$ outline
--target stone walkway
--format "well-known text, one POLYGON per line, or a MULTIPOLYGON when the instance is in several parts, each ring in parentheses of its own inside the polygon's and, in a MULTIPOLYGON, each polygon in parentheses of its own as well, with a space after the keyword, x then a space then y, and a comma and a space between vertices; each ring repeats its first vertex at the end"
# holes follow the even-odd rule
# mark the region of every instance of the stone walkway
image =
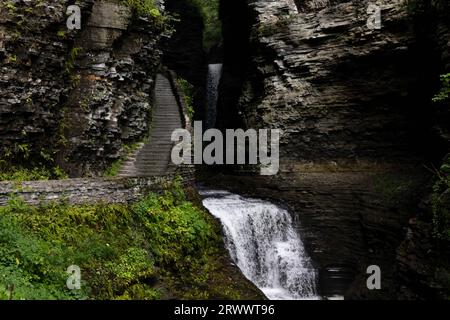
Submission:
POLYGON ((173 92, 170 82, 164 75, 158 74, 156 79, 155 92, 155 102, 152 120, 152 125, 149 142, 141 146, 123 165, 119 172, 119 176, 124 177, 137 177, 160 176, 166 174, 170 160, 170 156, 173 143, 171 140, 171 134, 176 129, 182 128, 181 115, 179 106, 173 92))

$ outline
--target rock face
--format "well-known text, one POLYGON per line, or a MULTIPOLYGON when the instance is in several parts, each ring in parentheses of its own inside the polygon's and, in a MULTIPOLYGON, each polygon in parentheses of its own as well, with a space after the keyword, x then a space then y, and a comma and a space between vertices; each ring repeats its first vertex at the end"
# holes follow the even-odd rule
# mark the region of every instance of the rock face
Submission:
POLYGON ((5 1, 1 1, 0 26, 0 58, 2 70, 0 100, 0 121, 1 149, 3 154, 16 154, 16 158, 21 158, 20 152, 24 147, 37 157, 43 153, 56 158, 56 162, 73 176, 96 175, 114 160, 120 158, 122 146, 142 140, 148 133, 151 93, 154 75, 159 64, 160 54, 158 43, 162 30, 151 21, 133 16, 131 10, 115 0, 101 1, 81 1, 82 30, 68 31, 66 25, 66 9, 70 2, 59 0, 50 3, 46 2, 35 7, 27 1, 17 1, 10 5, 5 1))
MULTIPOLYGON (((438 109, 431 104, 431 98, 438 88, 438 74, 448 72, 448 50, 449 20, 435 12, 427 1, 410 1, 390 0, 376 2, 381 11, 381 29, 368 27, 370 1, 323 0, 235 1, 222 1, 221 13, 224 29, 224 71, 218 107, 221 128, 231 128, 242 125, 248 128, 278 128, 284 131, 281 143, 281 174, 270 178, 221 177, 210 181, 239 192, 281 200, 288 204, 299 219, 307 248, 324 277, 330 279, 327 269, 345 269, 345 283, 339 290, 348 298, 387 298, 436 297, 435 290, 416 290, 414 276, 423 274, 419 260, 424 261, 423 250, 414 251, 411 240, 407 238, 408 220, 418 213, 418 205, 425 192, 427 173, 420 168, 423 161, 440 159, 447 151, 448 110, 438 109), (370 265, 381 266, 383 281, 382 290, 368 290, 366 269, 370 265)), ((426 227, 417 229, 413 239, 416 244, 426 231, 426 227)), ((433 287, 432 276, 422 281, 418 288, 433 287)), ((324 282, 326 294, 334 290, 324 282)))
MULTIPOLYGON (((422 49, 412 27, 407 6, 402 0, 378 1, 381 12, 381 29, 368 28, 367 21, 371 15, 367 13, 370 1, 298 1, 298 6, 294 0, 270 1, 259 0, 247 2, 249 42, 246 46, 252 48, 247 58, 244 53, 228 59, 224 73, 242 83, 236 111, 240 113, 246 127, 276 127, 284 130, 282 150, 286 158, 304 161, 355 161, 367 159, 384 161, 399 158, 412 157, 414 151, 426 147, 420 143, 428 136, 430 122, 429 101, 431 89, 426 79, 435 82, 439 61, 422 49)), ((233 22, 233 6, 224 1, 225 31, 233 22)), ((235 89, 227 87, 225 81, 221 97, 233 96, 235 89)), ((232 38, 234 34, 225 39, 225 46, 229 48, 240 41, 232 38)), ((222 115, 230 111, 232 101, 221 103, 222 115)), ((239 51, 240 47, 234 45, 234 50, 239 51)))

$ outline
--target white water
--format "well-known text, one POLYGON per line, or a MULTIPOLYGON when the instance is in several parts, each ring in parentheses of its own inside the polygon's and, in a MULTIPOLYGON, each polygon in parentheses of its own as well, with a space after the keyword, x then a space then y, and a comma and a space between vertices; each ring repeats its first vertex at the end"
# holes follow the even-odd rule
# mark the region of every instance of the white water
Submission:
POLYGON ((216 123, 217 111, 218 88, 222 73, 222 64, 208 64, 207 88, 207 101, 206 124, 206 130, 214 127, 216 123))
POLYGON ((301 239, 293 227, 293 222, 289 212, 267 201, 242 197, 225 191, 204 191, 200 193, 204 196, 203 205, 222 222, 225 236, 225 244, 233 260, 247 278, 260 288, 269 299, 278 300, 309 299, 318 299, 316 292, 316 273, 309 258, 306 254, 301 239))

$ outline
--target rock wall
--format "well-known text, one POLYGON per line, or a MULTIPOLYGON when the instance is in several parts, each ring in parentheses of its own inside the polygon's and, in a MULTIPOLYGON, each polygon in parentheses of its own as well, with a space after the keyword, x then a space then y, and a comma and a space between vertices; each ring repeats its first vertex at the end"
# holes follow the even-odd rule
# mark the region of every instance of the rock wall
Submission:
POLYGON ((147 135, 151 110, 151 92, 154 76, 160 60, 158 42, 163 30, 147 18, 140 18, 132 15, 132 11, 117 0, 80 2, 82 23, 81 30, 68 31, 66 25, 66 8, 72 1, 55 0, 40 3, 36 6, 28 1, 0 2, 0 60, 2 69, 0 95, 0 148, 3 155, 11 155, 9 160, 15 163, 22 161, 25 165, 44 154, 51 157, 73 177, 99 174, 108 165, 121 156, 122 146, 142 140, 147 135), (27 155, 24 160, 23 153, 25 147, 27 155))
POLYGON ((230 119, 229 112, 237 112, 246 127, 261 128, 278 128, 283 130, 282 151, 286 160, 322 162, 395 161, 399 159, 405 160, 420 156, 429 145, 428 141, 432 119, 430 100, 432 90, 431 83, 436 84, 439 62, 431 50, 423 50, 423 43, 416 37, 407 4, 402 0, 377 1, 381 11, 382 29, 371 29, 367 26, 369 1, 299 1, 287 0, 275 1, 247 1, 247 20, 249 34, 247 49, 233 45, 245 40, 246 28, 242 25, 242 36, 236 35, 231 28, 233 17, 240 20, 242 13, 234 13, 233 3, 224 1, 222 7, 226 18, 224 24, 225 48, 229 48, 225 55, 226 63, 222 91, 221 115, 223 119, 230 119), (238 98, 237 104, 229 98, 237 93, 238 98), (235 88, 225 85, 233 81, 235 88))
MULTIPOLYGON (((225 0, 220 4, 224 30, 224 72, 220 90, 219 115, 221 128, 278 128, 284 131, 280 147, 281 173, 274 177, 207 177, 210 183, 254 196, 260 196, 282 201, 289 206, 300 222, 300 230, 309 251, 321 273, 323 294, 339 293, 355 299, 418 298, 444 297, 449 290, 436 275, 439 268, 426 261, 428 244, 432 243, 429 222, 410 220, 422 211, 419 207, 429 184, 430 174, 422 168, 424 163, 441 159, 448 151, 449 109, 438 109, 430 100, 439 88, 439 74, 448 72, 449 53, 449 20, 435 11, 429 1, 375 1, 381 7, 381 30, 367 27, 369 1, 330 0, 280 1, 259 0, 237 1, 225 0), (382 290, 368 290, 366 286, 366 267, 377 264, 382 270, 382 290), (329 283, 333 276, 339 283, 329 283), (328 270, 340 270, 334 275, 328 270)), ((435 251, 431 261, 439 260, 435 251)))

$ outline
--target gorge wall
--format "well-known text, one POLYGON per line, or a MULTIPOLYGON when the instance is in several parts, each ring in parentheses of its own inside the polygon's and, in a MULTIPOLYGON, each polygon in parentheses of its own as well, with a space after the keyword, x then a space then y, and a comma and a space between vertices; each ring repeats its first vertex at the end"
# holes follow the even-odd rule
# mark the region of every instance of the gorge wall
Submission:
MULTIPOLYGON (((405 0, 380 1, 382 27, 378 30, 367 27, 369 1, 287 1, 248 1, 244 4, 223 1, 224 32, 226 52, 225 79, 222 88, 222 102, 220 106, 224 120, 230 111, 238 113, 247 127, 264 128, 276 127, 284 131, 282 143, 285 157, 296 161, 333 162, 383 161, 408 160, 413 155, 421 156, 429 144, 430 128, 433 123, 430 98, 439 81, 438 75, 444 61, 440 61, 440 52, 432 51, 431 40, 418 35, 412 18, 405 0), (233 102, 237 91, 239 100, 233 102), (236 89, 228 86, 232 81, 236 89), (240 28, 240 34, 232 32, 240 28), (238 110, 232 110, 234 104, 238 110)), ((443 41, 449 29, 440 35, 443 41)))
POLYGON ((17 164, 29 165, 31 161, 42 162, 55 161, 73 177, 99 174, 112 162, 120 157, 124 146, 142 140, 147 135, 151 110, 151 91, 156 70, 159 65, 161 52, 158 43, 164 31, 154 20, 133 15, 133 11, 120 1, 78 1, 81 11, 82 30, 68 31, 66 25, 66 9, 73 1, 56 0, 41 2, 36 5, 30 1, 0 2, 0 61, 1 65, 0 110, 0 150, 3 160, 17 164))
MULTIPOLYGON (((380 30, 367 28, 369 0, 222 0, 219 13, 223 24, 223 70, 218 107, 218 127, 223 128, 282 128, 280 175, 271 178, 216 175, 206 179, 215 186, 227 186, 237 192, 282 201, 294 213, 307 248, 325 280, 330 275, 327 270, 338 269, 346 273, 342 290, 348 298, 424 298, 448 296, 450 286, 445 283, 445 266, 438 263, 440 252, 435 251, 430 229, 430 204, 427 197, 430 175, 422 166, 441 159, 448 151, 450 120, 448 109, 437 108, 430 102, 439 85, 439 74, 450 71, 450 32, 447 1, 434 1, 446 5, 439 11, 426 0, 380 0, 382 26, 380 30), (366 289, 366 267, 379 264, 382 271, 383 287, 379 292, 366 289)), ((67 31, 65 10, 74 1, 58 0, 40 2, 0 0, 0 161, 28 165, 32 162, 56 162, 73 177, 99 175, 110 163, 120 158, 125 147, 146 138, 150 122, 153 79, 165 51, 164 63, 196 86, 196 106, 203 106, 207 59, 202 44, 203 26, 199 12, 190 2, 166 1, 167 11, 179 15, 172 38, 168 39, 166 29, 156 20, 137 15, 120 0, 78 1, 82 14, 82 31, 67 31)), ((48 193, 50 198, 69 187, 77 199, 80 184, 94 184, 86 191, 103 189, 95 180, 81 180, 74 187, 56 183, 55 190, 37 190, 37 197, 30 191, 30 200, 48 193)), ((109 179, 106 188, 108 197, 114 197, 130 185, 110 187, 109 179)), ((333 292, 323 280, 323 291, 333 292)), ((199 109, 196 117, 200 119, 205 110, 199 109)))
MULTIPOLYGON (((430 175, 423 165, 442 158, 448 150, 448 110, 438 108, 430 102, 439 85, 439 74, 449 71, 449 21, 444 9, 437 10, 425 1, 376 1, 381 9, 381 30, 367 28, 369 1, 268 0, 226 1, 221 2, 221 14, 224 30, 224 71, 218 107, 219 127, 276 128, 284 130, 280 147, 281 174, 270 178, 255 177, 221 176, 208 180, 214 184, 226 186, 242 193, 285 201, 300 220, 300 228, 311 255, 326 278, 330 276, 326 271, 334 268, 345 270, 349 282, 343 289, 347 298, 416 298, 445 297, 450 288, 434 277, 435 271, 428 262, 426 273, 421 267, 426 255, 411 243, 412 238, 417 245, 422 238, 430 241, 429 216, 424 229, 417 230, 417 218, 424 209, 430 175), (370 265, 381 266, 383 281, 382 290, 368 290, 366 286, 366 268, 370 265)), ((324 290, 331 290, 324 281, 324 290)))

